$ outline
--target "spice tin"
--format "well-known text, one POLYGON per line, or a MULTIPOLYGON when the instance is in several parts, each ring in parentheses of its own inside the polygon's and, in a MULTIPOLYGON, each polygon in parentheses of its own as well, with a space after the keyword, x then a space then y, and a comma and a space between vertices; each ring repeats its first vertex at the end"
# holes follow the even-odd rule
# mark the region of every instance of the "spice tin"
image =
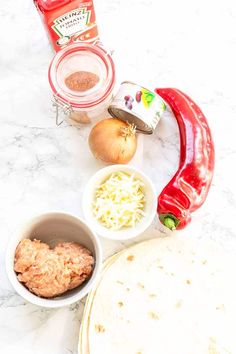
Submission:
POLYGON ((151 91, 139 85, 128 81, 124 81, 121 85, 119 90, 114 99, 110 105, 108 109, 109 112, 112 116, 128 122, 135 125, 137 130, 145 134, 152 134, 154 131, 162 115, 166 109, 166 105, 162 98, 158 95, 151 91))

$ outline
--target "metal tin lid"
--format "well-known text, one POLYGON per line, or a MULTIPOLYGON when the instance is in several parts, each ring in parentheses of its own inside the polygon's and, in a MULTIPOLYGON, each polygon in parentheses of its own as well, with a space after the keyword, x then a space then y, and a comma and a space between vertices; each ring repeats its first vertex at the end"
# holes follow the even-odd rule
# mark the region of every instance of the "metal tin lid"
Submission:
POLYGON ((162 98, 153 92, 141 86, 131 82, 126 81, 121 84, 118 92, 115 97, 108 109, 108 112, 114 117, 130 123, 136 126, 137 131, 141 132, 145 134, 152 134, 154 131, 159 121, 161 116, 166 109, 166 105, 162 98))
POLYGON ((114 105, 110 105, 108 109, 108 111, 112 117, 120 119, 123 121, 126 121, 130 123, 135 125, 137 131, 139 131, 145 134, 152 134, 154 130, 152 127, 151 127, 146 123, 145 123, 141 117, 138 117, 137 113, 131 113, 124 109, 125 108, 120 108, 114 105))

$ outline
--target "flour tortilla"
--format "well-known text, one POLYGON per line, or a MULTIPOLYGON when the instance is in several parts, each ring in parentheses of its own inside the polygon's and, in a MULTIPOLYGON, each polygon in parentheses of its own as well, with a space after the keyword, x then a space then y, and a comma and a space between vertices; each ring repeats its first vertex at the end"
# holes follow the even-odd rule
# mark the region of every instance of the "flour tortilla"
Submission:
POLYGON ((213 243, 197 242, 180 235, 150 240, 134 246, 115 256, 106 263, 100 282, 89 298, 86 307, 80 335, 80 354, 217 354, 236 354, 235 332, 236 310, 236 292, 234 271, 236 264, 235 259, 216 247, 213 243))
MULTIPOLYGON (((92 290, 89 294, 86 301, 84 309, 83 316, 81 323, 79 337, 79 348, 78 352, 82 354, 89 354, 88 343, 87 339, 88 337, 88 329, 90 318, 90 314, 93 301, 95 295, 99 284, 101 283, 99 282, 98 281, 97 287, 92 290)), ((104 274, 109 267, 124 251, 120 251, 106 260, 103 265, 103 270, 101 275, 101 279, 103 278, 104 274)))

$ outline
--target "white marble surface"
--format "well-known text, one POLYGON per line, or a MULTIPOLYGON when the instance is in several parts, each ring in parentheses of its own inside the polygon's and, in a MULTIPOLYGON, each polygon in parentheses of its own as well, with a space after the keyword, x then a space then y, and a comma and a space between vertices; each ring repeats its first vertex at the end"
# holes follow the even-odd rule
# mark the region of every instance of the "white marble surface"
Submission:
MULTIPOLYGON (((53 54, 38 16, 31 0, 7 0, 0 3, 0 31, 1 35, 0 58, 0 196, 1 202, 0 231, 0 352, 6 354, 59 354, 76 353, 80 320, 83 308, 82 302, 68 308, 54 310, 42 309, 27 303, 14 292, 6 277, 4 266, 4 255, 7 244, 18 226, 35 214, 54 209, 67 211, 81 216, 81 193, 88 178, 102 165, 96 162, 87 147, 88 128, 80 129, 64 126, 56 127, 47 78, 47 68, 53 54)), ((199 103, 207 116, 214 136, 216 151, 216 168, 212 187, 207 200, 203 207, 194 214, 192 222, 183 232, 191 237, 213 239, 220 243, 227 252, 236 252, 236 234, 234 221, 236 216, 236 141, 235 137, 236 121, 235 69, 236 57, 236 6, 234 1, 222 1, 200 0, 196 1, 116 0, 96 0, 96 9, 101 36, 106 45, 114 50, 119 77, 142 83, 151 88, 155 86, 175 86, 185 91, 199 103)), ((177 168, 179 151, 177 126, 169 113, 165 115, 153 136, 143 138, 143 157, 139 155, 138 164, 152 178, 159 193, 177 168)), ((101 240, 105 257, 126 246, 126 243, 101 240)), ((147 233, 134 241, 166 232, 157 219, 147 233)))

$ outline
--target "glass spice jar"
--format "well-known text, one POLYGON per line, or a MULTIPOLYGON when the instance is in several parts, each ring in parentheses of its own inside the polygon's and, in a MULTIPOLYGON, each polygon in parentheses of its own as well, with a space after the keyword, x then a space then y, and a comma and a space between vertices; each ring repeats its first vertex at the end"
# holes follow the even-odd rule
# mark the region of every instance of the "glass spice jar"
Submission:
POLYGON ((63 121, 59 122, 59 113, 60 109, 71 119, 76 122, 85 124, 96 120, 97 117, 106 111, 111 101, 115 82, 115 68, 111 53, 107 52, 101 45, 82 43, 76 43, 68 46, 56 53, 49 67, 49 81, 54 97, 54 104, 56 107, 56 121, 58 125, 63 121))

